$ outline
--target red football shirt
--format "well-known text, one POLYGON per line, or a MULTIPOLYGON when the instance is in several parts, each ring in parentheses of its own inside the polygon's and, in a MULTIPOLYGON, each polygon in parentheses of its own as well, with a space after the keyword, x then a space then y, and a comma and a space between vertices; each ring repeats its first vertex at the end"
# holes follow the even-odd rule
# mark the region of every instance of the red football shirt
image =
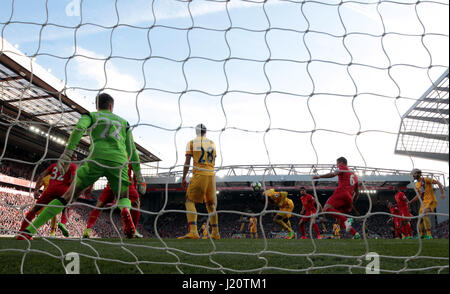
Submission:
POLYGON ((395 194, 395 199, 397 203, 399 210, 408 210, 408 200, 406 196, 403 192, 399 192, 395 194))
POLYGON ((392 206, 390 209, 390 213, 394 215, 400 215, 399 210, 397 206, 392 206))
POLYGON ((307 195, 301 196, 301 200, 302 204, 306 211, 316 210, 315 209, 315 200, 313 196, 309 194, 305 194, 307 195))
POLYGON ((71 180, 72 175, 75 175, 77 167, 75 164, 71 163, 66 173, 65 173, 63 177, 57 167, 57 163, 54 163, 47 168, 47 171, 49 171, 51 176, 50 175, 49 187, 58 187, 67 188, 69 187, 71 183, 70 178, 71 180))
POLYGON ((338 173, 338 186, 336 190, 341 191, 349 192, 352 196, 354 189, 355 185, 358 185, 358 178, 352 171, 351 173, 349 168, 343 164, 339 164, 338 167, 339 171, 344 171, 338 173))

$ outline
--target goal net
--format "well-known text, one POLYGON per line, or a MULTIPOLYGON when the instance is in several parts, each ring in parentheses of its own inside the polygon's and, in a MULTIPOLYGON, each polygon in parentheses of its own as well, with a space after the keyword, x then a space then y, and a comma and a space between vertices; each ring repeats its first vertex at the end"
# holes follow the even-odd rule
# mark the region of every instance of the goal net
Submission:
MULTIPOLYGON (((68 260, 76 254, 82 273, 448 273, 448 78, 442 82, 448 72, 448 0, 361 1, 213 0, 180 1, 66 0, 12 1, 3 1, 0 16, 0 163, 0 257, 7 261, 4 273, 69 273, 68 260), (129 122, 136 143, 147 191, 140 199, 140 206, 131 208, 138 217, 137 229, 143 238, 125 239, 117 202, 112 202, 102 208, 89 238, 82 237, 106 181, 103 177, 75 202, 68 204, 67 222, 68 238, 58 228, 52 236, 50 222, 40 228, 33 240, 15 240, 22 222, 42 191, 35 187, 38 176, 61 155, 71 133, 82 115, 95 111, 95 97, 103 91, 115 98, 114 112, 129 122), (187 143, 196 136, 195 129, 200 122, 207 127, 207 137, 215 143, 216 200, 220 240, 205 232, 204 240, 176 240, 188 231, 185 202, 186 190, 181 185, 187 143), (300 191, 302 186, 322 208, 337 187, 338 177, 313 180, 314 176, 337 172, 336 160, 345 156, 351 171, 358 177, 360 195, 354 199, 351 212, 329 213, 321 210, 309 216, 303 215, 300 191), (409 205, 410 216, 400 217, 391 212, 396 187, 401 187, 409 201, 422 193, 411 172, 420 168, 424 177, 434 180, 432 187, 437 203, 436 209, 426 215, 420 208, 425 205, 421 196, 409 205), (413 105, 422 113, 413 134, 425 140, 435 139, 435 125, 439 127, 438 148, 420 143, 420 154, 446 151, 447 155, 414 157, 415 142, 396 139, 406 128, 405 114, 415 117, 413 105), (250 185, 258 181, 264 190, 284 191, 293 202, 293 210, 287 212, 272 204, 250 185), (336 215, 347 216, 361 238, 356 240, 344 228, 336 229, 336 215), (413 234, 411 239, 394 228, 403 220, 411 223, 413 234), (422 239, 424 219, 429 219, 433 240, 422 239), (441 94, 432 101, 421 101, 421 96, 435 88, 441 94), (274 221, 277 215, 290 216, 290 230, 274 221), (251 217, 256 218, 256 232, 251 232, 249 226, 251 217), (317 240, 314 224, 318 225, 323 240, 317 240), (297 224, 306 220, 304 234, 297 224), (396 148, 407 151, 397 155, 396 148)), ((76 150, 78 167, 88 162, 90 137, 85 133, 76 150)), ((197 207, 197 225, 209 227, 210 213, 200 203, 197 207)))

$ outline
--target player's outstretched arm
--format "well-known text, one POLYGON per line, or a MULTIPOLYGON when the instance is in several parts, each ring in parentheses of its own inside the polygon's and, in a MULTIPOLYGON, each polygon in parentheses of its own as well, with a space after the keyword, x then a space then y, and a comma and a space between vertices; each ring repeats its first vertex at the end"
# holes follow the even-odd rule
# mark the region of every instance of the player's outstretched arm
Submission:
POLYGON ((441 199, 445 199, 445 195, 443 185, 437 180, 433 180, 432 184, 433 182, 433 184, 437 184, 439 188, 440 192, 440 197, 441 199))
POLYGON ((337 176, 338 174, 338 172, 333 172, 331 173, 330 173, 322 175, 316 175, 311 178, 315 179, 328 178, 332 178, 337 176))
POLYGON ((414 198, 409 201, 408 200, 408 205, 409 205, 414 202, 418 200, 419 199, 419 195, 416 195, 414 198))
POLYGON ((92 121, 91 117, 87 115, 83 115, 79 120, 77 124, 69 137, 68 142, 64 151, 60 157, 57 164, 58 171, 63 175, 66 173, 70 165, 71 159, 74 151, 85 132, 91 125, 92 121))
POLYGON ((184 165, 183 169, 182 186, 185 188, 187 184, 186 181, 186 177, 189 171, 191 162, 192 155, 188 154, 186 154, 185 162, 184 165))

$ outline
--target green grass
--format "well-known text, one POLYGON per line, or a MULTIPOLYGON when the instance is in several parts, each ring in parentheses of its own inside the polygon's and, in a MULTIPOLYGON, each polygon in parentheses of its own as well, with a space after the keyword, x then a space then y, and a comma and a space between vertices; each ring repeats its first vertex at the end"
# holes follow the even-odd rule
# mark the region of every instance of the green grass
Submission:
MULTIPOLYGON (((366 273, 364 268, 370 261, 365 260, 366 246, 363 240, 314 240, 315 252, 312 240, 295 240, 273 239, 266 242, 262 239, 255 240, 245 239, 223 239, 212 242, 208 240, 197 240, 155 239, 141 239, 127 240, 121 243, 119 239, 70 240, 58 239, 36 239, 29 242, 15 240, 11 238, 0 238, 0 274, 12 274, 21 273, 21 263, 24 274, 64 274, 64 266, 71 261, 63 259, 68 252, 76 252, 80 254, 80 273, 85 274, 97 273, 97 267, 101 273, 116 274, 131 274, 143 272, 149 274, 185 273, 189 274, 250 273, 277 274, 284 273, 316 273, 320 274, 349 273, 366 273)), ((448 268, 449 244, 448 239, 422 240, 422 247, 419 253, 419 240, 368 240, 369 251, 388 256, 380 258, 380 268, 384 274, 383 270, 395 271, 407 269, 406 273, 439 273, 449 273, 448 268), (407 262, 405 257, 411 257, 418 255, 407 262), (426 257, 439 257, 444 259, 431 259, 426 257)))

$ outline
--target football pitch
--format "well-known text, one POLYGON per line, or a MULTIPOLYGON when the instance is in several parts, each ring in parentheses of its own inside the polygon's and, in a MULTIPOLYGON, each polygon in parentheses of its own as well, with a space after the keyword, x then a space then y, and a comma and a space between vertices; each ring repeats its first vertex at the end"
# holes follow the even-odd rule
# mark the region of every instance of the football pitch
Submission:
POLYGON ((0 274, 61 274, 65 273, 64 267, 68 265, 72 259, 64 259, 69 252, 76 252, 79 256, 79 270, 81 274, 136 274, 140 273, 151 274, 219 274, 223 273, 232 274, 298 274, 302 273, 319 274, 352 273, 361 274, 365 273, 365 268, 372 260, 366 260, 365 252, 376 252, 379 256, 381 273, 394 273, 398 271, 411 274, 436 273, 449 273, 448 268, 449 244, 448 239, 422 240, 420 247, 419 240, 369 239, 366 244, 364 240, 314 240, 314 245, 311 240, 257 239, 233 239, 209 240, 139 239, 127 240, 122 243, 119 239, 36 239, 29 242, 15 240, 11 238, 0 238, 0 274))

